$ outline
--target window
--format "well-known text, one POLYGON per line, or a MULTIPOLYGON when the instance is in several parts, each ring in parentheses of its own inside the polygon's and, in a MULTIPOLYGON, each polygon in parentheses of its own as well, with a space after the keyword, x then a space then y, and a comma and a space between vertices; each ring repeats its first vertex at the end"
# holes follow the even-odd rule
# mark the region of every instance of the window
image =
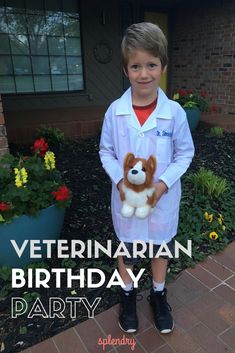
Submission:
POLYGON ((80 32, 80 18, 77 6, 78 0, 6 0, 0 2, 0 93, 9 93, 46 92, 82 90, 84 87, 80 32))

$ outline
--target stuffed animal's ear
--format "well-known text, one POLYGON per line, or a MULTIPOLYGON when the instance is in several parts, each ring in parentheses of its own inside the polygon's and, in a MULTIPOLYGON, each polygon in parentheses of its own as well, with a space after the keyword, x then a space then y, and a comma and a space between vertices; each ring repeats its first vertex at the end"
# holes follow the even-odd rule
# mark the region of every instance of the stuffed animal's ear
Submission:
POLYGON ((124 164, 124 169, 126 166, 130 166, 132 165, 135 158, 134 154, 132 153, 127 153, 126 157, 125 155, 124 164))
POLYGON ((147 161, 147 164, 153 176, 154 172, 155 174, 157 164, 156 159, 152 154, 147 161))

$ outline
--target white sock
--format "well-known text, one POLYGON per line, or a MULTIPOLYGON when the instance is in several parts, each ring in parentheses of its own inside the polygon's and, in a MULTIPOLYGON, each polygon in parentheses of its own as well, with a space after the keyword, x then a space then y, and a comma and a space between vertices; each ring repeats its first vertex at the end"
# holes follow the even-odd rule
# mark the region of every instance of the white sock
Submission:
POLYGON ((122 289, 126 292, 128 292, 132 290, 133 288, 133 282, 129 282, 131 283, 125 284, 125 287, 122 289))
POLYGON ((165 281, 161 283, 155 282, 153 279, 153 288, 154 292, 160 291, 164 291, 163 290, 165 286, 165 281))

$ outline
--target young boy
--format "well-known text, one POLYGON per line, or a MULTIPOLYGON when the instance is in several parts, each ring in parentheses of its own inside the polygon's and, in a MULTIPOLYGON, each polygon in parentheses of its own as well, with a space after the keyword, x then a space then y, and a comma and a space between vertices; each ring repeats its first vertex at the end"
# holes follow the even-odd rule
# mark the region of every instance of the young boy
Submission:
MULTIPOLYGON (((112 217, 115 231, 119 240, 125 242, 130 249, 134 240, 140 240, 154 243, 155 254, 164 240, 172 250, 173 238, 177 232, 179 208, 181 193, 180 177, 185 173, 190 164, 194 154, 194 148, 185 113, 179 104, 168 99, 159 86, 161 74, 165 72, 167 67, 167 42, 163 33, 157 25, 145 22, 132 25, 127 29, 121 44, 123 69, 130 82, 131 86, 120 98, 111 104, 106 113, 103 125, 100 146, 100 157, 104 168, 112 181, 112 192, 111 201, 112 217), (148 159, 149 155, 155 155, 157 162, 157 168, 154 178, 157 200, 154 210, 147 219, 139 219, 134 216, 125 219, 121 214, 122 203, 120 198, 123 182, 123 161, 127 152, 132 152, 135 156, 148 159)), ((166 256, 151 259, 153 286, 150 292, 150 303, 153 309, 155 326, 162 333, 170 333, 173 329, 174 325, 166 295, 165 280, 168 260, 166 256)), ((136 312, 136 293, 131 279, 126 269, 133 268, 134 260, 118 257, 118 269, 126 288, 121 290, 119 325, 124 332, 135 332, 138 328, 138 320, 136 312)))

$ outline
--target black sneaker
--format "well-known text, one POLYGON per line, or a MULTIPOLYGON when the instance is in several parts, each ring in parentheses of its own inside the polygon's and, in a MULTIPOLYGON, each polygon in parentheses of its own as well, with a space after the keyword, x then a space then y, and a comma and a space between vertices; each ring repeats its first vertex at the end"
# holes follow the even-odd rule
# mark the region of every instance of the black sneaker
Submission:
POLYGON ((159 291, 155 292, 151 288, 149 302, 153 309, 155 326, 160 332, 164 334, 172 332, 174 327, 174 322, 172 316, 170 312, 172 310, 170 306, 167 302, 167 290, 166 287, 163 291, 159 291))
POLYGON ((128 292, 125 292, 122 288, 120 291, 120 306, 119 321, 119 325, 122 330, 129 333, 133 333, 137 331, 138 327, 138 320, 136 312, 136 292, 134 289, 128 292))

